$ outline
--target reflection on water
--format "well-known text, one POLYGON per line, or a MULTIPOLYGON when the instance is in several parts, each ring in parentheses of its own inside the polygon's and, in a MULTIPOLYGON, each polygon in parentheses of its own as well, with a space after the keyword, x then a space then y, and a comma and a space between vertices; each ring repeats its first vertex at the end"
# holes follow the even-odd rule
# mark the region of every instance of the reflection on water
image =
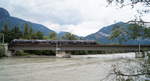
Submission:
POLYGON ((0 81, 99 81, 109 74, 108 73, 112 70, 111 69, 112 65, 115 64, 119 63, 123 63, 127 62, 128 58, 127 60, 128 57, 134 59, 134 55, 133 53, 129 53, 125 55, 124 54, 120 55, 105 55, 99 56, 100 55, 94 56, 73 56, 73 58, 6 58, 0 59, 0 81), (97 58, 88 58, 90 57, 99 57, 97 58), (107 58, 107 57, 111 57, 112 58, 107 58), (114 56, 114 58, 112 57, 114 56))

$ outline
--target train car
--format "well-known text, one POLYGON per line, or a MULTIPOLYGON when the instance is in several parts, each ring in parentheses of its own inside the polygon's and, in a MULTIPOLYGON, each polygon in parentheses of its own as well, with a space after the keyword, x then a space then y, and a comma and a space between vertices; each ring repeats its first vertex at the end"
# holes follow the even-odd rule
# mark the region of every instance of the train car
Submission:
POLYGON ((96 41, 92 40, 27 40, 15 39, 11 41, 10 45, 13 45, 11 46, 16 45, 48 45, 57 46, 55 45, 61 46, 74 45, 83 45, 81 46, 86 45, 96 45, 97 44, 96 41))

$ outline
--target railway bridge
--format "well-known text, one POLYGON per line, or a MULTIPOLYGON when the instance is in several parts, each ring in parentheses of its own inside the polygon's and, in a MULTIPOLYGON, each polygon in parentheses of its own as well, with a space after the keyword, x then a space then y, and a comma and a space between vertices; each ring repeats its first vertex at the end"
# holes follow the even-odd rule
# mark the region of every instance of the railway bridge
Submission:
POLYGON ((14 51, 25 50, 52 50, 56 51, 56 56, 59 57, 70 57, 70 54, 67 54, 66 51, 74 51, 81 50, 98 51, 120 51, 133 52, 150 51, 150 45, 104 45, 98 44, 93 40, 22 40, 16 39, 14 40, 9 44, 8 49, 13 52, 12 54, 16 52, 14 51))

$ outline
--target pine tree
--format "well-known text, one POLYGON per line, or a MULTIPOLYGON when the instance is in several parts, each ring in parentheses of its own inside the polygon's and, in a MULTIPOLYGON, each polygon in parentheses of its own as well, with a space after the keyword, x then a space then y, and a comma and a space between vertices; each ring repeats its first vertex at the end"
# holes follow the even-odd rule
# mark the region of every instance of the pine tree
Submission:
POLYGON ((5 24, 2 30, 2 32, 7 33, 9 32, 8 24, 5 24))
POLYGON ((29 26, 26 22, 24 25, 24 30, 23 33, 24 31, 23 35, 24 40, 25 39, 29 39, 29 26))
POLYGON ((11 31, 13 39, 18 39, 22 37, 22 33, 19 27, 15 26, 11 31))
POLYGON ((34 39, 43 39, 44 37, 43 33, 39 31, 34 34, 34 39))
POLYGON ((12 39, 10 37, 11 33, 9 29, 8 24, 5 24, 3 27, 2 31, 0 32, 4 34, 4 38, 5 40, 3 41, 8 42, 12 39))
POLYGON ((51 32, 49 35, 49 38, 52 40, 57 40, 57 34, 55 32, 51 32))
POLYGON ((66 33, 62 38, 62 39, 67 40, 78 40, 78 38, 74 35, 70 33, 66 33))

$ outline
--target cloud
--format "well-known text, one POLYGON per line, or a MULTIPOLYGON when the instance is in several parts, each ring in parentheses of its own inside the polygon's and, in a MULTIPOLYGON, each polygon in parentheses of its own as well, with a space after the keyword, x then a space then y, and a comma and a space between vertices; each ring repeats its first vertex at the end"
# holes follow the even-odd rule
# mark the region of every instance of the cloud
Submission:
POLYGON ((72 24, 66 25, 50 24, 48 22, 47 25, 49 25, 50 28, 58 32, 64 31, 73 33, 74 34, 81 36, 88 35, 89 33, 93 33, 99 30, 99 25, 101 24, 97 21, 90 21, 92 22, 88 21, 90 22, 83 22, 79 24, 75 25, 72 24))
MULTIPOLYGON (((77 24, 81 22, 82 18, 79 11, 76 9, 74 9, 70 7, 65 5, 63 1, 59 0, 54 0, 56 1, 50 0, 44 0, 46 1, 40 0, 25 0, 27 1, 21 0, 8 0, 8 5, 6 7, 11 11, 13 16, 24 17, 22 18, 29 19, 33 19, 39 22, 44 22, 49 21, 54 23, 63 24, 77 24)), ((7 3, 2 3, 5 4, 7 3)))
MULTIPOLYGON (((106 7, 107 3, 106 4, 106 0, 1 0, 0 7, 6 8, 10 13, 13 17, 14 16, 28 20, 34 22, 39 23, 45 25, 49 28, 54 30, 58 32, 63 31, 71 32, 74 34, 82 36, 86 36, 87 35, 95 32, 102 28, 104 26, 106 26, 114 23, 119 21, 123 21, 125 22, 134 19, 134 15, 138 14, 136 12, 136 10, 137 8, 132 9, 128 6, 120 9, 115 6, 111 5, 108 7, 106 7)), ((150 20, 146 17, 149 17, 150 16, 144 16, 142 17, 146 20, 150 20)), ((138 7, 138 8, 142 8, 143 7, 138 7)))

